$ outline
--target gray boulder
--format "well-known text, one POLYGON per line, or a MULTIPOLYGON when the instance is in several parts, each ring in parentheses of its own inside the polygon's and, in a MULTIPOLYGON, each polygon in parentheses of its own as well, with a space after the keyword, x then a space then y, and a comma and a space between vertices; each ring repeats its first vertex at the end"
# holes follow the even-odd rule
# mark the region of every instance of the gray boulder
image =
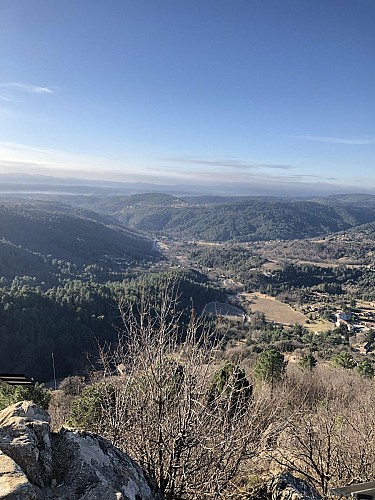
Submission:
POLYGON ((48 414, 30 402, 20 402, 0 412, 0 499, 15 500, 44 500, 51 499, 74 500, 100 500, 104 499, 129 500, 161 500, 162 496, 148 483, 141 468, 127 455, 115 447, 110 442, 95 434, 73 430, 63 429, 58 433, 51 433, 48 414))
POLYGON ((289 473, 284 473, 271 480, 268 484, 268 489, 271 493, 271 498, 281 500, 320 500, 321 496, 317 494, 317 492, 303 480, 295 477, 289 473))
POLYGON ((321 500, 322 497, 310 486, 303 480, 295 477, 288 472, 284 472, 258 487, 247 497, 252 500, 321 500))
POLYGON ((11 500, 36 500, 36 490, 32 484, 28 480, 28 479, 19 466, 9 457, 1 452, 0 453, 0 498, 11 500))
POLYGON ((55 488, 47 492, 46 496, 41 498, 96 500, 108 499, 139 500, 143 499, 148 500, 159 498, 145 479, 142 469, 124 453, 115 447, 107 440, 97 435, 87 432, 66 429, 62 429, 59 434, 53 435, 53 447, 55 488))
POLYGON ((45 485, 49 484, 52 473, 52 459, 51 436, 49 424, 50 418, 46 412, 35 405, 31 402, 24 401, 15 404, 0 412, 0 450, 5 454, 16 462, 24 473, 33 484, 43 488, 45 485))

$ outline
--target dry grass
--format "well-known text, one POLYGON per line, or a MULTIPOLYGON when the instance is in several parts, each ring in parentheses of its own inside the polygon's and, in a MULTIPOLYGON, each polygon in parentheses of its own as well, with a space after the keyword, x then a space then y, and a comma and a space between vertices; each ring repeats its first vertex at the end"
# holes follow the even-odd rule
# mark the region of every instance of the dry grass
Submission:
POLYGON ((280 269, 281 267, 280 263, 276 261, 272 260, 269 260, 262 264, 262 269, 269 271, 274 271, 280 269))
POLYGON ((310 320, 310 322, 304 325, 308 330, 315 332, 324 332, 331 331, 334 327, 333 323, 327 320, 320 318, 316 320, 310 320))
POLYGON ((305 315, 295 310, 290 306, 270 296, 258 293, 244 293, 240 295, 245 298, 252 312, 261 312, 265 314, 266 320, 286 325, 290 325, 299 324, 304 325, 307 319, 305 315))

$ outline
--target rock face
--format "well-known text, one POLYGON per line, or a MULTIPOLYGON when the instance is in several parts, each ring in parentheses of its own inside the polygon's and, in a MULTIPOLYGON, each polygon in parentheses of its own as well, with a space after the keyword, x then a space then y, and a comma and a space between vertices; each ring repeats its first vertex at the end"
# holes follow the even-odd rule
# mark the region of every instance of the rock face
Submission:
POLYGON ((17 500, 20 499, 32 500, 36 499, 36 493, 35 489, 21 469, 11 458, 1 452, 0 453, 0 498, 4 498, 17 500))
POLYGON ((301 479, 296 478, 288 472, 286 472, 277 476, 255 490, 249 497, 252 500, 321 500, 322 497, 312 488, 307 483, 301 479))
POLYGON ((0 413, 0 450, 9 457, 17 464, 32 483, 42 488, 49 483, 52 473, 52 459, 51 438, 49 424, 49 416, 46 412, 29 402, 21 402, 7 408, 0 413))
POLYGON ((306 482, 301 479, 296 478, 289 473, 284 473, 271 480, 268 484, 268 489, 271 493, 271 499, 288 500, 317 500, 321 499, 314 489, 309 486, 306 482))
POLYGON ((74 500, 100 500, 105 499, 128 500, 161 500, 161 495, 155 492, 146 480, 142 469, 124 453, 103 438, 92 433, 63 429, 58 433, 51 433, 48 414, 30 402, 20 402, 0 412, 0 499, 15 500, 44 500, 51 499, 74 500))

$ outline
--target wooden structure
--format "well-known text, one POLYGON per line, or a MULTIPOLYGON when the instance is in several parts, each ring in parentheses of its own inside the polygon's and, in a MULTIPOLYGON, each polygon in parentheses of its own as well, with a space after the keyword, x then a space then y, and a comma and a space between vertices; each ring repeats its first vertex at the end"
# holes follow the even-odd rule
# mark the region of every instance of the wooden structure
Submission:
POLYGON ((333 494, 342 497, 347 497, 359 500, 375 500, 375 481, 370 482, 354 484, 349 485, 332 489, 331 492, 333 494))
POLYGON ((24 374, 18 374, 0 373, 0 386, 15 385, 27 386, 31 386, 35 384, 34 383, 33 379, 31 379, 27 378, 24 374))

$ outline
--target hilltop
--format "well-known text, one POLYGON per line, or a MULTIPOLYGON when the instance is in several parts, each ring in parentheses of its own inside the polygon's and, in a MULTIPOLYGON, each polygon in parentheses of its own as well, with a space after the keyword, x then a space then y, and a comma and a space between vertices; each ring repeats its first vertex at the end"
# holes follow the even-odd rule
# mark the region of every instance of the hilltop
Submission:
POLYGON ((115 220, 90 211, 70 207, 66 205, 49 202, 30 202, 18 203, 14 202, 0 205, 0 245, 1 249, 0 268, 0 276, 10 279, 18 275, 40 276, 45 278, 52 273, 51 267, 58 261, 62 261, 80 266, 96 265, 100 263, 102 267, 107 268, 111 267, 116 259, 130 260, 149 259, 154 254, 152 241, 136 231, 128 229, 122 224, 115 220))
POLYGON ((131 228, 165 236, 188 240, 201 240, 217 242, 230 241, 242 242, 280 239, 285 240, 319 236, 341 231, 375 220, 375 198, 368 195, 352 195, 311 199, 257 197, 221 198, 216 196, 176 197, 171 195, 152 193, 151 194, 105 197, 78 197, 72 196, 63 198, 66 202, 112 216, 131 228))

